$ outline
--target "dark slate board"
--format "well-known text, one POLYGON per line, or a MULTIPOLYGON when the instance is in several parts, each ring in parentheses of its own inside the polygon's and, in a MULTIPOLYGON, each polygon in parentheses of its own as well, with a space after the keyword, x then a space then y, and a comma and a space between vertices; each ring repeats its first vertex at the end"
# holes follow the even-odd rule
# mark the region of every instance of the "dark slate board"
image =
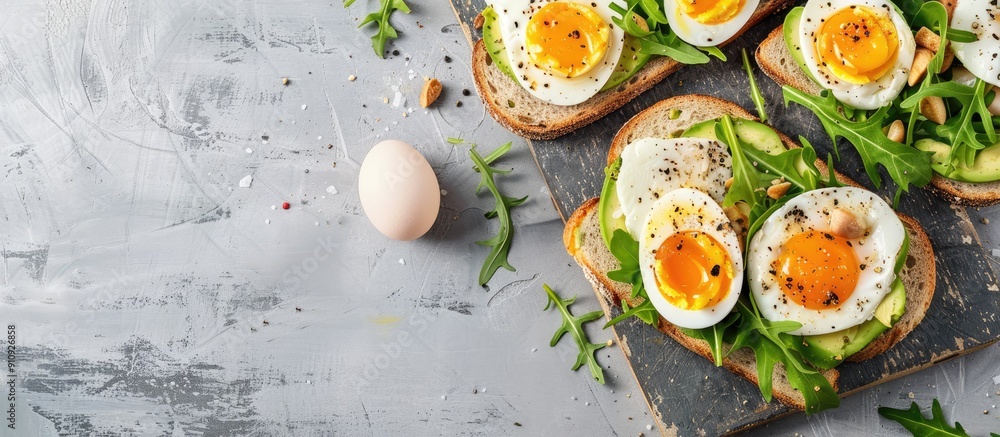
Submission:
MULTIPOLYGON (((862 363, 847 363, 840 366, 840 393, 846 395, 992 344, 1000 337, 1000 297, 996 276, 964 208, 951 205, 925 190, 915 189, 903 198, 898 210, 918 219, 932 238, 937 260, 937 287, 931 308, 918 328, 888 352, 862 363)), ((638 322, 625 322, 615 327, 616 335, 627 348, 627 358, 663 435, 713 435, 734 433, 794 412, 775 401, 765 405, 755 385, 707 362, 656 330, 638 322)), ((781 12, 756 26, 724 49, 729 61, 686 67, 605 118, 553 141, 527 141, 564 221, 583 201, 599 195, 603 179, 603 169, 608 147, 615 133, 628 119, 655 102, 674 95, 701 93, 731 100, 754 112, 748 82, 740 61, 740 49, 746 48, 751 56, 758 43, 784 19, 781 12)), ((758 70, 757 80, 767 101, 767 111, 775 127, 793 137, 801 135, 809 139, 822 157, 831 150, 831 143, 812 113, 800 106, 784 107, 779 86, 758 70)), ((451 0, 470 43, 481 36, 472 26, 475 15, 485 6, 485 0, 451 0)), ((858 156, 848 144, 841 144, 839 170, 872 189, 858 156)), ((895 191, 891 184, 878 191, 888 197, 895 191)), ((618 315, 619 309, 604 307, 606 311, 618 315)), ((889 179, 883 170, 883 180, 889 179)))

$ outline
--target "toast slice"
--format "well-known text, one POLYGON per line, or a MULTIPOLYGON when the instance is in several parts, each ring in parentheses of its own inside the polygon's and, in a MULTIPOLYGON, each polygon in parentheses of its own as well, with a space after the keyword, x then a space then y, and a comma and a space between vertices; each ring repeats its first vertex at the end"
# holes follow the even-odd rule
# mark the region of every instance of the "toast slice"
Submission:
MULTIPOLYGON (((757 63, 764 72, 780 85, 788 85, 808 93, 818 95, 822 89, 809 78, 798 66, 794 60, 784 40, 783 31, 783 26, 779 24, 758 47, 755 55, 757 63)), ((1000 181, 981 183, 971 183, 952 180, 935 173, 932 178, 929 188, 949 202, 962 205, 973 206, 987 206, 1000 203, 1000 181)))
MULTIPOLYGON (((474 44, 471 63, 476 88, 491 116, 507 129, 523 137, 538 140, 547 140, 559 137, 597 120, 622 106, 681 68, 683 64, 666 57, 658 56, 650 59, 644 67, 626 82, 612 89, 600 92, 583 103, 570 106, 553 105, 533 97, 516 82, 494 67, 481 38, 474 44)), ((723 45, 737 38, 744 31, 764 18, 792 5, 795 0, 761 0, 757 8, 741 31, 723 45)))
MULTIPOLYGON (((734 103, 703 95, 688 95, 666 99, 643 111, 626 123, 616 135, 609 150, 608 163, 614 162, 628 143, 639 138, 673 136, 700 121, 721 117, 725 114, 740 118, 756 120, 752 115, 734 103), (681 115, 675 119, 670 119, 667 114, 679 110, 681 115)), ((933 251, 929 238, 916 220, 900 214, 911 241, 909 255, 900 274, 907 293, 904 315, 898 323, 883 333, 849 360, 856 361, 867 359, 884 352, 905 337, 923 318, 933 297, 936 271, 933 251)), ((620 268, 619 263, 606 247, 600 232, 598 208, 599 198, 594 198, 585 202, 570 217, 564 230, 563 238, 566 249, 581 267, 597 293, 611 305, 619 306, 623 298, 632 305, 639 304, 630 298, 630 285, 610 280, 605 273, 620 268)), ((803 396, 789 384, 782 366, 777 366, 774 373, 773 388, 774 397, 784 404, 801 410, 805 408, 803 396)), ((731 354, 722 364, 729 370, 757 384, 756 360, 751 350, 745 348, 731 354)), ((658 329, 689 349, 712 361, 711 351, 707 342, 686 336, 678 327, 660 318, 658 329)), ((833 368, 823 374, 839 392, 837 381, 840 372, 833 368)), ((800 147, 788 137, 779 133, 786 147, 800 147)), ((837 174, 837 179, 846 184, 859 185, 842 175, 837 174)), ((820 171, 825 172, 827 168, 817 161, 820 171)))

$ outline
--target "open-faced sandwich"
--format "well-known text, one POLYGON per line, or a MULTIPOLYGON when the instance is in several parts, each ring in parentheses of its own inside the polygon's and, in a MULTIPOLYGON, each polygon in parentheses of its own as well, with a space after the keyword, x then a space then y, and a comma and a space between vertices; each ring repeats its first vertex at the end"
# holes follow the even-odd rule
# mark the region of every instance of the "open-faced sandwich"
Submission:
POLYGON ((784 22, 757 49, 757 60, 763 71, 784 87, 785 100, 802 104, 816 114, 831 137, 844 137, 857 148, 874 183, 879 184, 877 165, 883 165, 900 188, 929 184, 951 202, 986 206, 1000 201, 1000 95, 993 87, 1000 87, 1000 8, 995 0, 949 0, 944 4, 931 0, 809 0, 804 6, 791 9, 784 22))
POLYGON ((602 197, 589 200, 573 213, 564 231, 564 243, 600 296, 624 310, 610 324, 635 316, 677 340, 682 345, 758 385, 765 399, 777 398, 784 404, 812 413, 839 405, 837 365, 843 361, 861 361, 882 353, 906 336, 924 318, 935 289, 935 262, 929 238, 915 221, 897 213, 880 197, 828 169, 805 140, 801 146, 762 123, 735 104, 708 96, 690 95, 666 99, 638 114, 618 132, 610 147, 602 197))
POLYGON ((503 126, 524 137, 535 139, 552 139, 595 121, 633 99, 685 64, 705 64, 713 56, 725 59, 717 47, 736 37, 757 21, 793 3, 788 0, 487 0, 488 6, 480 13, 483 37, 473 47, 472 68, 477 89, 491 115, 503 126))

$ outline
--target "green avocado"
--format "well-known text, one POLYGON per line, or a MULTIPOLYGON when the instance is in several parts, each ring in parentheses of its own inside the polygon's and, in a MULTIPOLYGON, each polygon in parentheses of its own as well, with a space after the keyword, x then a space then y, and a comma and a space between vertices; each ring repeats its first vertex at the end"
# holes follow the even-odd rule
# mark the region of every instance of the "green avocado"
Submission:
POLYGON ((801 50, 800 37, 798 30, 804 6, 799 6, 790 10, 785 19, 783 25, 783 34, 786 45, 794 60, 799 67, 813 82, 818 83, 806 65, 803 54, 801 50))
MULTIPOLYGON (((623 49, 615 68, 609 79, 601 89, 603 91, 613 88, 625 82, 643 67, 650 58, 650 54, 641 52, 639 40, 626 33, 623 49)), ((499 69, 513 80, 516 80, 508 58, 500 27, 497 23, 498 15, 490 6, 481 11, 484 19, 483 26, 483 41, 488 54, 499 69)))
POLYGON ((639 71, 646 63, 651 56, 647 53, 641 52, 639 40, 626 33, 624 43, 623 50, 612 74, 600 91, 611 89, 625 82, 639 71))
POLYGON ((789 337, 787 342, 802 354, 804 358, 817 367, 827 369, 834 367, 848 357, 861 350, 900 319, 904 311, 906 296, 905 289, 902 282, 898 278, 893 282, 891 291, 876 308, 873 318, 859 325, 836 332, 819 335, 795 337, 789 337))
POLYGON ((483 28, 483 41, 487 51, 497 68, 512 79, 516 81, 515 77, 507 56, 504 42, 503 42, 501 30, 499 25, 497 25, 498 15, 491 7, 487 7, 481 12, 484 19, 483 28))
POLYGON ((977 152, 972 167, 958 164, 949 169, 948 159, 951 149, 950 145, 931 139, 921 139, 914 142, 914 147, 920 150, 933 153, 931 160, 931 164, 934 171, 950 179, 965 182, 990 182, 1000 180, 1000 143, 989 146, 977 152))
MULTIPOLYGON (((741 140, 745 143, 749 144, 760 150, 772 155, 776 155, 785 151, 786 149, 781 139, 775 131, 770 127, 761 123, 749 120, 741 119, 733 119, 737 136, 741 140)), ((687 129, 681 136, 691 138, 701 138, 714 140, 718 140, 715 128, 717 120, 708 120, 696 124, 687 129)))
POLYGON ((625 229, 625 218, 620 212, 620 201, 617 194, 616 183, 622 161, 620 157, 617 160, 605 169, 605 179, 600 198, 598 207, 600 230, 606 246, 610 248, 612 235, 616 229, 625 229))

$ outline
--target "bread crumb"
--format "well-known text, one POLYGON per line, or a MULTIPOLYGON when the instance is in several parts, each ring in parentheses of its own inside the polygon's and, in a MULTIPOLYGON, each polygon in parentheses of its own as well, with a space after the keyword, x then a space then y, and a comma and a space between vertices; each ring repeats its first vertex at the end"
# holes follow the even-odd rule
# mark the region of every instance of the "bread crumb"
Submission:
POLYGON ((985 225, 989 224, 990 223, 989 219, 984 217, 984 218, 981 219, 981 223, 985 225))
POLYGON ((285 87, 286 86, 290 84, 290 80, 286 77, 282 78, 282 83, 285 87))
POLYGON ((353 75, 348 76, 348 81, 350 81, 352 82, 356 80, 356 76, 352 74, 353 75))
POLYGON ((909 392, 907 395, 909 399, 913 399, 915 398, 915 394, 913 392, 909 392))

